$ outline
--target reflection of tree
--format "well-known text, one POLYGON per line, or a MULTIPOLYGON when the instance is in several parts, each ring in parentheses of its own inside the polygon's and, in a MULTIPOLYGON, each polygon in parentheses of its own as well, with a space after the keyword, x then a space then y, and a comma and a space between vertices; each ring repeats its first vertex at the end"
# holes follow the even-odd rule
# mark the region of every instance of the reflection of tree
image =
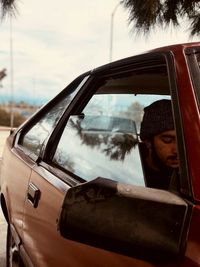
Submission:
POLYGON ((100 147, 100 146, 103 142, 105 145, 106 141, 105 139, 108 139, 104 137, 100 134, 96 133, 95 134, 83 133, 81 131, 80 136, 82 140, 82 143, 87 145, 91 147, 100 147))
POLYGON ((132 149, 136 146, 137 142, 137 138, 134 135, 126 133, 122 133, 116 132, 118 133, 102 131, 104 132, 102 132, 97 130, 91 130, 93 131, 87 130, 85 131, 81 126, 81 120, 79 119, 76 120, 70 119, 70 126, 76 130, 77 131, 77 135, 81 138, 82 142, 82 144, 84 144, 93 148, 97 148, 101 150, 101 152, 105 154, 111 158, 109 159, 115 160, 119 160, 123 161, 124 160, 126 155, 130 153, 132 149))
POLYGON ((130 118, 135 121, 137 128, 138 129, 139 129, 143 113, 143 110, 144 106, 140 104, 140 103, 136 101, 137 102, 133 102, 127 109, 124 113, 125 113, 128 118, 130 118))
POLYGON ((56 152, 56 153, 53 160, 55 164, 61 166, 66 169, 72 172, 74 172, 74 162, 69 158, 71 157, 66 158, 65 153, 60 149, 59 148, 56 152))
POLYGON ((40 150, 47 137, 49 136, 51 132, 54 128, 62 114, 65 107, 69 102, 70 97, 62 99, 57 105, 56 105, 43 117, 32 127, 29 132, 25 135, 23 143, 28 149, 33 151, 36 155, 39 155, 40 150))
POLYGON ((69 95, 68 97, 67 97, 63 99, 54 106, 54 108, 50 109, 50 110, 44 118, 42 123, 47 125, 50 129, 54 128, 58 121, 65 109, 65 107, 69 104, 71 99, 69 95))
POLYGON ((107 142, 107 148, 104 149, 104 152, 105 150, 107 156, 110 156, 111 159, 118 160, 124 160, 126 155, 130 153, 132 149, 133 148, 135 147, 137 143, 137 139, 134 138, 133 135, 129 134, 123 134, 119 136, 117 136, 118 134, 114 136, 113 136, 110 138, 108 138, 109 142, 107 142))

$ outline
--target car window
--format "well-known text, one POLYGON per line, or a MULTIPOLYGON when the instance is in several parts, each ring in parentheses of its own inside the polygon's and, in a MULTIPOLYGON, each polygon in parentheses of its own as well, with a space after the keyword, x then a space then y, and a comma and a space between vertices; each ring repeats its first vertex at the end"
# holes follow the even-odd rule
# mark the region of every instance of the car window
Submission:
POLYGON ((21 145, 29 151, 34 154, 38 156, 40 152, 41 147, 43 143, 49 135, 56 124, 61 115, 62 114, 67 103, 67 99, 64 99, 53 108, 46 114, 37 122, 35 124, 24 136, 21 142, 21 145))
POLYGON ((166 70, 159 74, 160 70, 155 70, 155 72, 152 72, 137 74, 119 78, 106 80, 102 86, 100 86, 94 95, 90 99, 79 115, 71 115, 65 127, 52 160, 52 163, 59 168, 72 174, 86 181, 89 181, 98 177, 103 177, 131 184, 140 185, 145 185, 145 181, 140 154, 140 136, 139 138, 140 126, 144 107, 156 100, 166 98, 170 99, 167 74, 166 70))
POLYGON ((138 155, 138 147, 137 149, 138 136, 136 130, 135 122, 131 119, 120 117, 120 114, 115 113, 113 105, 113 112, 107 111, 106 104, 109 97, 119 101, 122 96, 118 95, 107 95, 101 96, 96 95, 91 100, 83 111, 85 117, 71 116, 66 126, 60 141, 53 159, 53 162, 61 166, 65 169, 71 171, 78 176, 87 181, 91 180, 99 176, 113 179, 122 180, 126 179, 129 182, 127 177, 131 177, 134 175, 136 184, 140 184, 144 181, 140 181, 142 170, 138 155), (89 109, 94 107, 94 102, 96 102, 96 112, 89 109), (135 161, 135 167, 131 166, 135 161), (97 103, 101 103, 100 107, 97 103))
POLYGON ((52 131, 55 127, 61 116, 65 110, 66 108, 70 103, 76 93, 85 81, 86 81, 87 77, 86 76, 83 80, 82 78, 80 83, 79 81, 74 88, 70 88, 69 92, 71 93, 67 94, 53 106, 50 106, 50 109, 43 115, 30 127, 29 127, 28 131, 23 134, 21 138, 19 143, 28 154, 31 155, 39 156, 40 151, 43 144, 52 131))

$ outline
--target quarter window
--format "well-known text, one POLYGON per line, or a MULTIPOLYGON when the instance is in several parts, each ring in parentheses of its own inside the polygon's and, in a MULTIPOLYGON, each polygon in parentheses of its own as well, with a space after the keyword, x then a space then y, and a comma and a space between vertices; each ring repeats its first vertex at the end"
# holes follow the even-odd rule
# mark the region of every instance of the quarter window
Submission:
POLYGON ((24 136, 21 142, 21 145, 28 151, 37 156, 39 156, 40 150, 42 145, 46 139, 50 134, 62 114, 67 103, 67 99, 64 99, 53 108, 46 114, 37 122, 34 125, 24 136))
POLYGON ((49 110, 43 115, 30 127, 28 129, 22 136, 19 142, 19 143, 25 152, 27 154, 34 157, 39 155, 42 147, 45 141, 49 136, 55 127, 60 118, 67 107, 71 102, 73 98, 79 90, 81 86, 85 83, 88 78, 88 75, 83 78, 81 77, 76 79, 75 81, 70 84, 68 88, 67 87, 69 93, 64 96, 60 101, 56 103, 53 107, 51 106, 49 110))

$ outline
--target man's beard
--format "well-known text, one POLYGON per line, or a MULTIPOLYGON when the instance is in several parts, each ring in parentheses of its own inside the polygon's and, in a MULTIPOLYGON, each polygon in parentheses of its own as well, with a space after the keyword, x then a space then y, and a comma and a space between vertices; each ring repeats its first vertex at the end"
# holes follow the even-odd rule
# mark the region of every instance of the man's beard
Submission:
POLYGON ((157 154, 155 148, 153 140, 151 143, 151 147, 152 149, 151 153, 153 164, 155 164, 156 167, 161 171, 167 172, 166 173, 166 174, 170 174, 173 170, 174 169, 170 167, 163 163, 163 161, 161 161, 157 154))

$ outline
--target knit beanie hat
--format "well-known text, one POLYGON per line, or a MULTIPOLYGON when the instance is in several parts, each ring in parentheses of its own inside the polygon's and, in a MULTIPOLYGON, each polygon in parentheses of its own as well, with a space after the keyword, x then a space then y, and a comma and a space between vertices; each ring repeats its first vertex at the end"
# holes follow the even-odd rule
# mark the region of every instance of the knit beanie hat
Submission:
POLYGON ((161 133, 165 131, 172 130, 174 129, 174 125, 172 111, 171 101, 166 99, 162 99, 164 100, 159 100, 155 102, 144 108, 144 112, 143 119, 141 123, 140 136, 141 140, 143 141, 161 133))

